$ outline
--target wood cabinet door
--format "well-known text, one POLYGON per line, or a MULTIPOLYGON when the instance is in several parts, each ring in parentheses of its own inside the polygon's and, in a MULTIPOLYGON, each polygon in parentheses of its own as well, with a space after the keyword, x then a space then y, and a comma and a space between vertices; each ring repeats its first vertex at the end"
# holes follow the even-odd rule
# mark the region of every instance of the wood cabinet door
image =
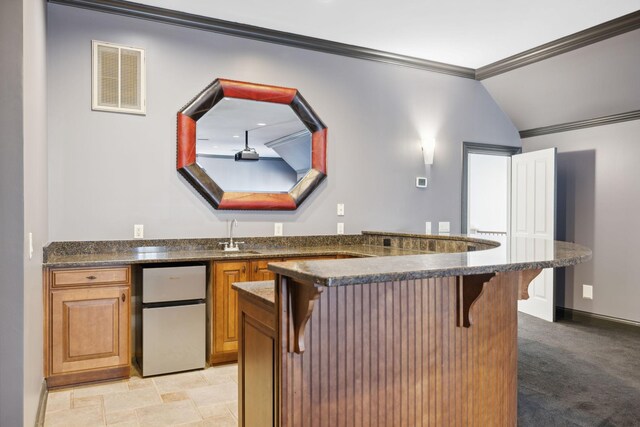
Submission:
POLYGON ((55 374, 128 365, 130 359, 129 348, 130 291, 128 285, 118 287, 84 288, 53 290, 51 296, 51 373, 55 374))
POLYGON ((275 382, 274 373, 276 366, 277 348, 276 344, 275 331, 270 330, 263 324, 245 315, 241 325, 243 333, 241 348, 242 354, 239 361, 240 382, 239 407, 241 415, 239 426, 244 427, 272 427, 276 425, 275 414, 275 382))
POLYGON ((229 362, 237 360, 238 338, 238 327, 237 323, 238 311, 237 292, 231 288, 231 283, 247 281, 249 276, 249 262, 245 261, 214 262, 213 306, 212 348, 211 363, 229 362))
POLYGON ((252 281, 257 281, 274 280, 276 275, 272 271, 268 270, 268 263, 280 261, 279 259, 270 259, 266 260, 252 260, 250 263, 250 269, 251 273, 250 276, 252 281))

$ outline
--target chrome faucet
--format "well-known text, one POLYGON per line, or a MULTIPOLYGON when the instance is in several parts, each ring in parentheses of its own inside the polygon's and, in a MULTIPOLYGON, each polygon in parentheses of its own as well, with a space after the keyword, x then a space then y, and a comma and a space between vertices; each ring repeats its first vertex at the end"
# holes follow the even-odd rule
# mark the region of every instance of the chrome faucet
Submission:
POLYGON ((230 222, 229 227, 229 241, 227 242, 221 242, 218 244, 223 245, 224 245, 224 251, 239 251, 240 249, 238 245, 239 244, 244 244, 244 242, 234 242, 233 237, 233 228, 238 226, 238 223, 236 219, 234 219, 230 222))

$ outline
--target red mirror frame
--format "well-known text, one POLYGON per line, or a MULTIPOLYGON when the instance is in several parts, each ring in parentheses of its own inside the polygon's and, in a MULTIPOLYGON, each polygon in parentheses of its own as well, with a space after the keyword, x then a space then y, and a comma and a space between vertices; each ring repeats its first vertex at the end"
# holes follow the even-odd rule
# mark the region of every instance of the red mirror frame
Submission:
POLYGON ((326 158, 327 128, 296 89, 221 79, 216 79, 181 110, 177 113, 177 170, 214 208, 229 210, 295 210, 319 184, 327 176, 326 158), (289 105, 311 133, 311 168, 304 177, 297 182, 288 193, 225 192, 196 162, 196 122, 225 97, 285 104, 289 105))

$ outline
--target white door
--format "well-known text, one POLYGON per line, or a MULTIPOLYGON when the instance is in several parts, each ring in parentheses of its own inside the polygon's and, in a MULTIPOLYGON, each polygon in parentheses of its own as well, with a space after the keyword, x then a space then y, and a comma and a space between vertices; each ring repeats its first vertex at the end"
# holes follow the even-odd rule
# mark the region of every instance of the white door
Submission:
MULTIPOLYGON (((556 163, 556 147, 544 150, 536 151, 512 156, 511 197, 511 237, 529 237, 538 239, 513 244, 510 250, 514 256, 550 254, 553 250, 553 241, 555 237, 556 163)), ((546 269, 529 285, 529 299, 518 302, 518 310, 548 321, 555 321, 555 304, 554 273, 553 269, 546 269)))

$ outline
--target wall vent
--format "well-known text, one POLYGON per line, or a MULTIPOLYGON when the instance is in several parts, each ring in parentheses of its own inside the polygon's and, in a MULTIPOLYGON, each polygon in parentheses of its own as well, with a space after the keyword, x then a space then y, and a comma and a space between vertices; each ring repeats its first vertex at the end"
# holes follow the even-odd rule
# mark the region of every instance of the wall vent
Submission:
POLYGON ((146 114, 145 50, 142 49, 102 42, 93 40, 92 45, 92 110, 139 114, 146 114))

